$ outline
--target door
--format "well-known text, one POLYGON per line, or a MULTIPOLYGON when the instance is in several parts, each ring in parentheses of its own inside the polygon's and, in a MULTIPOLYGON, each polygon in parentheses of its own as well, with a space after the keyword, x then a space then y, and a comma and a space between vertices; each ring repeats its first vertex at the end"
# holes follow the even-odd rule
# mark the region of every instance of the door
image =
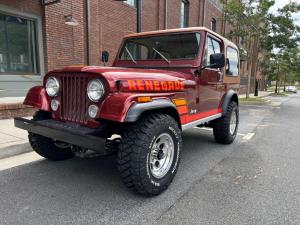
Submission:
MULTIPOLYGON (((222 81, 223 76, 221 67, 220 69, 205 68, 202 72, 199 77, 198 82, 198 91, 199 101, 198 110, 201 114, 201 112, 207 112, 207 115, 213 114, 217 114, 219 106, 221 95, 221 91, 219 86, 222 81)), ((204 53, 203 62, 203 66, 206 65, 208 66, 210 63, 210 54, 221 53, 222 49, 222 42, 218 39, 208 34, 206 40, 206 48, 204 53)))

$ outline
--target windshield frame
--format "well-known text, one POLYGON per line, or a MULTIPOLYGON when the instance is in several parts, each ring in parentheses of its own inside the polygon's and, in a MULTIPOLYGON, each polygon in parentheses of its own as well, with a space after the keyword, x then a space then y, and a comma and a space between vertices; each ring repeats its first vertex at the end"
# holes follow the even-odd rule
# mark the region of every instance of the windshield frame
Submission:
MULTIPOLYGON (((125 64, 131 64, 138 67, 138 66, 147 65, 147 64, 152 62, 156 64, 159 63, 158 65, 166 65, 170 64, 171 65, 175 63, 176 64, 182 64, 183 61, 186 64, 180 66, 185 67, 192 67, 194 63, 191 62, 193 62, 201 57, 202 53, 201 48, 202 50, 203 36, 203 32, 199 31, 188 31, 186 32, 179 32, 169 33, 153 34, 142 36, 138 36, 134 37, 124 38, 119 51, 116 58, 115 62, 118 64, 121 63, 122 65, 125 64), (199 40, 199 47, 197 53, 197 55, 193 58, 183 58, 169 59, 170 63, 166 62, 166 60, 162 59, 146 59, 139 60, 135 59, 136 63, 137 64, 133 64, 132 60, 126 59, 127 60, 121 59, 121 55, 122 55, 126 46, 127 41, 131 39, 144 38, 160 36, 182 35, 189 34, 199 34, 200 39, 199 40)), ((165 66, 160 66, 163 67, 165 66)))

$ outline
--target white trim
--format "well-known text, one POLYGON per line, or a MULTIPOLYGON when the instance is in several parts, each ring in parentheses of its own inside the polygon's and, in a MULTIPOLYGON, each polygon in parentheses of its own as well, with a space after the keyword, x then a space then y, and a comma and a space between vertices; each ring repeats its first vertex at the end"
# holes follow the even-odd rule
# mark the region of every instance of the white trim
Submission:
POLYGON ((197 120, 187 124, 182 125, 182 129, 183 131, 194 127, 200 125, 211 121, 218 118, 222 117, 222 113, 218 113, 220 114, 217 114, 204 118, 197 120))

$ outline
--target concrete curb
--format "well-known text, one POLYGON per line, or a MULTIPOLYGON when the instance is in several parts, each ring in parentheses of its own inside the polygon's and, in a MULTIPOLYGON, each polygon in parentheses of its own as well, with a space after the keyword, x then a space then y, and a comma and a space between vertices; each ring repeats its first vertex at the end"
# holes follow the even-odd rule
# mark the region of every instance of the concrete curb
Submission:
POLYGON ((13 145, 8 147, 0 148, 0 159, 8 158, 14 156, 26 153, 33 151, 29 143, 25 143, 23 144, 13 145))

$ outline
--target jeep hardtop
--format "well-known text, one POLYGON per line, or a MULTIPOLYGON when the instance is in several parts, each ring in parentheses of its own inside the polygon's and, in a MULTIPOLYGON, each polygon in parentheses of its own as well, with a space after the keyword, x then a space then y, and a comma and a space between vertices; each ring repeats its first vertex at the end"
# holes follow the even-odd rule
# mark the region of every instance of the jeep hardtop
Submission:
MULTIPOLYGON (((239 72, 239 51, 235 44, 208 29, 201 27, 147 32, 126 35, 111 67, 99 66, 72 66, 62 69, 49 72, 45 75, 43 85, 31 88, 23 104, 32 106, 38 109, 33 119, 15 118, 15 126, 27 130, 29 134, 29 141, 33 149, 42 156, 50 160, 65 160, 75 156, 84 157, 117 153, 117 166, 125 185, 137 193, 149 196, 158 195, 167 188, 174 178, 179 165, 182 148, 182 132, 190 128, 205 126, 213 128, 213 134, 217 143, 228 144, 233 142, 237 134, 239 120, 238 97, 240 79, 239 72)), ((108 53, 104 51, 102 58, 105 63, 108 59, 108 53)))

